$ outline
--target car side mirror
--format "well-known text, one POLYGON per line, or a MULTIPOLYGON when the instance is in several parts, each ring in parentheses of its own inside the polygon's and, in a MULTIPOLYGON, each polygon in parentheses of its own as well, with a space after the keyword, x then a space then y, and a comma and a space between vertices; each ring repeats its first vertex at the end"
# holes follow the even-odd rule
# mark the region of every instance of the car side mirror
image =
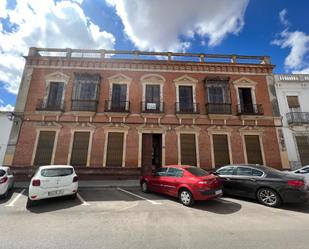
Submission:
POLYGON ((221 174, 218 172, 211 172, 211 174, 218 176, 221 174))
POLYGON ((305 174, 307 172, 304 170, 299 170, 297 171, 296 172, 296 173, 301 174, 305 174))

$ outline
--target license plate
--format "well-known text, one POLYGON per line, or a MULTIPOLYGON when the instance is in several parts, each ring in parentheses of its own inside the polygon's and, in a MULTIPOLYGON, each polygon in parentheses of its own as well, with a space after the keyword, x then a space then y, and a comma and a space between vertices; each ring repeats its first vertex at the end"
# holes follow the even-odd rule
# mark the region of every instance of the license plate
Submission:
POLYGON ((222 190, 217 190, 216 192, 215 190, 215 195, 217 195, 222 194, 222 190))
POLYGON ((48 192, 48 196, 55 196, 60 195, 64 193, 64 190, 55 190, 57 191, 52 191, 48 192))

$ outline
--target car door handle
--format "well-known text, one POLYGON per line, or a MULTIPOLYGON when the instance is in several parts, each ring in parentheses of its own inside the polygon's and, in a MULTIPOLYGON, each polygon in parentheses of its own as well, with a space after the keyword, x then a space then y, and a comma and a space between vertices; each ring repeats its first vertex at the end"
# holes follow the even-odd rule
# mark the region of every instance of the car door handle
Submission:
POLYGON ((229 181, 230 180, 232 179, 229 178, 224 178, 229 181))
POLYGON ((254 178, 250 178, 250 181, 256 182, 257 180, 254 178))

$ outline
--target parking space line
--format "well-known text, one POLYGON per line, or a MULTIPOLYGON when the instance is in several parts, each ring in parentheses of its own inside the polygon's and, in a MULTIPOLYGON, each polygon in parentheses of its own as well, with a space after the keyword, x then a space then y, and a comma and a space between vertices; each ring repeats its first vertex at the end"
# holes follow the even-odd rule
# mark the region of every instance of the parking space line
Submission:
POLYGON ((120 191, 121 191, 134 196, 138 198, 142 199, 149 202, 154 205, 159 205, 163 204, 152 200, 150 200, 139 195, 135 194, 131 192, 118 187, 117 189, 120 191))
POLYGON ((81 201, 82 204, 81 205, 87 206, 91 205, 85 201, 78 192, 77 194, 77 198, 81 201))
POLYGON ((18 194, 10 203, 5 206, 9 207, 13 207, 15 203, 22 195, 26 190, 27 189, 24 189, 19 193, 18 194))

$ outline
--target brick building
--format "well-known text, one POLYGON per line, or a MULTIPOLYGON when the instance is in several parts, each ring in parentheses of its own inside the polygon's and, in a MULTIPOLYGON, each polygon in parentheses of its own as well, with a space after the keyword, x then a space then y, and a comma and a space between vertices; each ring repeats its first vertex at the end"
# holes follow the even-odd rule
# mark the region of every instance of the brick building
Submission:
POLYGON ((279 144, 278 130, 281 125, 281 120, 275 104, 274 87, 271 64, 268 57, 262 56, 215 55, 207 54, 157 53, 151 52, 30 48, 25 67, 15 109, 17 122, 12 130, 5 160, 6 164, 19 167, 48 164, 72 164, 82 171, 94 174, 122 175, 123 173, 134 174, 167 164, 189 164, 208 169, 231 163, 255 163, 264 164, 277 168, 282 168, 284 156, 279 144))

